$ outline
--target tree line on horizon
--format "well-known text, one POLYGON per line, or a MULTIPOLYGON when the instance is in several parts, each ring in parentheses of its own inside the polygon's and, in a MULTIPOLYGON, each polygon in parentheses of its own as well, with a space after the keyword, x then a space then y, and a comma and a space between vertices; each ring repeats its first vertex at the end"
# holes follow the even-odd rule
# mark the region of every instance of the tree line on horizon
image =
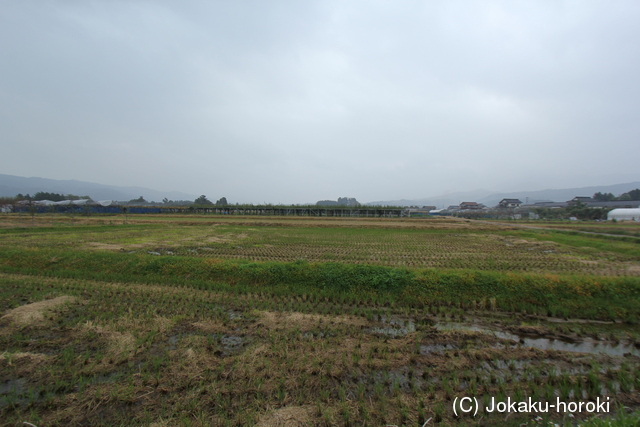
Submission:
POLYGON ((16 200, 40 201, 47 200, 57 202, 65 200, 71 200, 92 199, 88 196, 79 196, 71 194, 54 193, 48 192, 37 192, 32 196, 29 194, 23 195, 20 193, 15 196, 16 200))
POLYGON ((214 203, 208 199, 205 195, 201 195, 201 196, 194 200, 193 204, 197 206, 226 206, 229 204, 225 196, 219 199, 214 203))
MULTIPOLYGON (((136 199, 132 199, 122 203, 131 204, 154 205, 161 204, 167 206, 199 206, 203 207, 210 206, 231 206, 226 197, 220 197, 215 203, 208 199, 206 195, 201 195, 192 202, 187 200, 171 200, 164 198, 161 203, 149 202, 142 196, 136 199)), ((13 197, 0 197, 0 204, 9 204, 24 200, 31 201, 37 201, 48 200, 56 202, 66 200, 94 199, 87 195, 83 196, 68 194, 39 191, 32 196, 29 194, 24 195, 20 193, 13 197)), ((640 201, 640 190, 638 188, 616 196, 612 193, 608 193, 596 192, 592 197, 593 200, 602 202, 613 201, 640 201)), ((356 207, 361 205, 355 198, 341 197, 336 201, 332 200, 322 200, 317 202, 315 206, 341 206, 356 207)), ((601 209, 599 213, 594 212, 584 213, 580 216, 586 217, 599 218, 602 214, 601 209)), ((578 209, 585 209, 581 206, 577 206, 578 209)), ((253 204, 249 204, 246 206, 253 206, 253 204)), ((273 204, 264 204, 270 206, 273 204)), ((236 206, 240 205, 236 202, 236 206)))
POLYGON ((361 204, 354 198, 345 197, 341 197, 336 200, 338 201, 330 200, 321 200, 316 203, 317 206, 338 206, 357 207, 361 204))
POLYGON ((628 192, 624 193, 617 197, 611 193, 606 193, 596 192, 592 198, 597 201, 607 202, 608 201, 640 201, 640 189, 635 189, 628 192))

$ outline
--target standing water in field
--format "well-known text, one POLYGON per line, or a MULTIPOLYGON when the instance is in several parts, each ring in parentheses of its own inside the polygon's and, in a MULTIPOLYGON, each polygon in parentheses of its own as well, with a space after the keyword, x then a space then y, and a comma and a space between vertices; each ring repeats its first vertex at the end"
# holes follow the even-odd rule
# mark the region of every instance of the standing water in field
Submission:
POLYGON ((575 340, 551 338, 547 337, 534 337, 524 334, 516 334, 511 332, 495 330, 474 325, 470 325, 459 323, 438 323, 434 327, 441 331, 467 331, 478 332, 493 335, 499 338, 514 341, 525 347, 531 347, 543 350, 554 350, 576 352, 595 354, 605 354, 611 356, 622 356, 629 354, 640 357, 640 350, 631 344, 625 343, 619 343, 613 344, 609 342, 602 342, 589 339, 579 341, 575 340))
POLYGON ((411 320, 406 320, 394 317, 380 316, 380 321, 385 326, 379 327, 375 327, 371 329, 371 332, 377 334, 390 336, 395 337, 403 336, 407 335, 416 331, 415 323, 411 320))

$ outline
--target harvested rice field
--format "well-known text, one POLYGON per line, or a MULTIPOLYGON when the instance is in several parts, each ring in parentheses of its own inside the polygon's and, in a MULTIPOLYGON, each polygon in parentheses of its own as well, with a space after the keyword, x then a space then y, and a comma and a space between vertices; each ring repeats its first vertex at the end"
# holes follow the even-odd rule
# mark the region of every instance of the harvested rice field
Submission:
POLYGON ((640 245, 628 236, 596 236, 567 230, 531 229, 453 219, 315 219, 128 216, 126 225, 122 217, 53 218, 45 215, 33 218, 5 217, 0 219, 0 425, 280 426, 569 425, 637 425, 640 419, 640 245), (537 403, 532 407, 508 406, 514 402, 537 403))

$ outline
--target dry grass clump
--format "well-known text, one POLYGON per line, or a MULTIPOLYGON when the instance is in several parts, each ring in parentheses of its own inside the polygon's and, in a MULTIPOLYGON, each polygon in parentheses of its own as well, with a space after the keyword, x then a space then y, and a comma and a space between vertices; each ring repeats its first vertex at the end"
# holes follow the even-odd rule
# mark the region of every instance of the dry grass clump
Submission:
POLYGON ((224 324, 221 320, 213 319, 205 319, 192 323, 192 326, 204 332, 215 334, 216 333, 224 333, 228 331, 228 327, 224 325, 224 324))
POLYGON ((8 320, 13 323, 23 326, 43 322, 44 320, 44 313, 48 310, 52 309, 62 304, 74 302, 77 298, 70 296, 61 296, 56 298, 29 304, 9 310, 1 319, 8 320))
POLYGON ((313 419, 312 415, 315 411, 314 407, 309 405, 310 406, 288 406, 266 414, 262 416, 256 425, 258 427, 292 427, 313 425, 313 419))
POLYGON ((91 321, 87 321, 82 325, 82 329, 87 333, 92 333, 96 334, 107 341, 107 348, 105 361, 115 363, 125 360, 134 355, 139 350, 136 345, 136 338, 130 333, 125 332, 125 333, 115 331, 110 328, 111 327, 99 325, 91 321))
POLYGON ((131 316, 124 316, 107 325, 98 324, 92 321, 88 321, 80 326, 81 332, 85 334, 95 334, 106 342, 106 348, 105 357, 102 363, 119 363, 137 355, 145 349, 145 344, 138 342, 137 337, 153 332, 162 334, 169 330, 173 325, 172 321, 166 318, 160 316, 156 316, 153 321, 145 320, 131 316))
POLYGON ((44 354, 38 353, 25 352, 21 352, 13 353, 3 352, 5 353, 0 354, 0 361, 7 360, 10 367, 13 361, 24 359, 29 359, 32 361, 43 361, 48 357, 44 354))
POLYGON ((119 331, 131 331, 131 330, 148 332, 153 331, 160 333, 165 333, 173 327, 174 323, 172 320, 161 316, 155 316, 151 321, 130 315, 132 316, 125 316, 118 319, 113 325, 113 329, 119 331))
POLYGON ((263 311, 258 312, 261 317, 258 323, 270 329, 291 329, 296 328, 301 331, 305 331, 321 325, 333 325, 340 324, 345 325, 360 326, 368 324, 365 319, 349 316, 333 316, 295 312, 280 312, 263 311))
POLYGON ((512 238, 507 240, 512 244, 523 245, 538 245, 536 246, 545 245, 558 245, 554 242, 550 241, 542 241, 532 240, 522 239, 512 238))
POLYGON ((234 242, 238 240, 245 239, 249 236, 245 233, 236 234, 228 233, 224 233, 226 234, 215 236, 208 236, 203 240, 208 243, 223 243, 234 242))
POLYGON ((543 326, 525 325, 509 328, 514 332, 523 334, 528 335, 546 335, 550 334, 549 328, 543 326))
POLYGON ((88 250, 101 251, 99 250, 116 251, 121 251, 130 250, 141 249, 146 246, 142 244, 115 244, 99 242, 89 242, 84 245, 83 249, 88 250))
POLYGON ((630 264, 627 268, 627 272, 631 275, 636 275, 640 274, 640 265, 636 264, 630 264))

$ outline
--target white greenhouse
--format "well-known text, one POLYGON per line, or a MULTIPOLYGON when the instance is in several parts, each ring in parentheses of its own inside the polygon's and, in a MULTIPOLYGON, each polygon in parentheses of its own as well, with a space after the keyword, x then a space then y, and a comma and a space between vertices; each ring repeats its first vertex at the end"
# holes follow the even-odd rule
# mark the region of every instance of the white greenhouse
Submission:
POLYGON ((619 208, 611 211, 607 214, 607 220, 626 221, 635 221, 640 222, 640 208, 619 208))

